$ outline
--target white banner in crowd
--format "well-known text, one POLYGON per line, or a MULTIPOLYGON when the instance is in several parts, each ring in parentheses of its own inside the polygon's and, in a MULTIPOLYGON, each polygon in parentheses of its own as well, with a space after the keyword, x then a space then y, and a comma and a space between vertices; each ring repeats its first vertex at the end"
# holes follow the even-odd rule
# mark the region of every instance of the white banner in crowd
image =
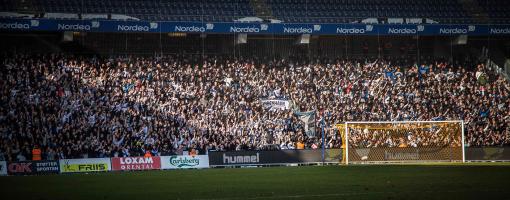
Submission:
POLYGON ((7 175, 7 162, 5 161, 0 161, 0 175, 7 175))
POLYGON ((77 172, 92 172, 111 171, 111 165, 110 158, 91 158, 87 159, 64 159, 60 160, 60 172, 62 173, 77 172))
POLYGON ((264 108, 272 110, 281 109, 279 110, 289 109, 290 107, 290 101, 288 100, 277 100, 261 99, 261 102, 264 108))
POLYGON ((209 159, 207 155, 185 156, 179 156, 175 155, 177 156, 162 156, 161 159, 161 169, 178 169, 197 168, 209 168, 209 159))
POLYGON ((306 132, 307 136, 311 137, 315 136, 315 120, 316 112, 314 111, 309 111, 305 112, 297 112, 293 113, 304 123, 305 134, 306 132))

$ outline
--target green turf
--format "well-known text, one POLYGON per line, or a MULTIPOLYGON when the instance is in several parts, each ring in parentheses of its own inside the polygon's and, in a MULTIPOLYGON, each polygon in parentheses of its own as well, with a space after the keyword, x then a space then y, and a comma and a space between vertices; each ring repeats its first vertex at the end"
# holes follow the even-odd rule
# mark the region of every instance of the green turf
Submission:
POLYGON ((475 164, 465 165, 371 165, 288 167, 221 169, 187 170, 133 172, 122 172, 87 174, 74 174, 35 176, 18 176, 0 177, 0 192, 1 199, 89 199, 146 199, 150 200, 171 199, 506 199, 510 198, 510 165, 507 163, 475 164))

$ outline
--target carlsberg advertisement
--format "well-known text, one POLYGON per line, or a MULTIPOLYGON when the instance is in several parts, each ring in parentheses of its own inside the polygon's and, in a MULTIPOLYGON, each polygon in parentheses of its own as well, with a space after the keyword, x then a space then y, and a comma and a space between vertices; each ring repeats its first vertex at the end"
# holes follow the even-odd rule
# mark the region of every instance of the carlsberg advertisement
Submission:
POLYGON ((175 155, 177 156, 162 156, 161 159, 161 168, 164 169, 180 169, 199 168, 209 168, 209 159, 207 155, 185 156, 179 156, 175 155))

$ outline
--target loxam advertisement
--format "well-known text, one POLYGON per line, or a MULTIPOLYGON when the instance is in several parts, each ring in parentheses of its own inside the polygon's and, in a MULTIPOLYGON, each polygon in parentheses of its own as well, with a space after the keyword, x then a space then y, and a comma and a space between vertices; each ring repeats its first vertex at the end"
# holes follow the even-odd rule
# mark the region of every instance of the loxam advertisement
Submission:
POLYGON ((120 170, 146 170, 161 169, 161 162, 160 157, 156 156, 152 157, 117 157, 111 158, 112 166, 113 171, 120 170))

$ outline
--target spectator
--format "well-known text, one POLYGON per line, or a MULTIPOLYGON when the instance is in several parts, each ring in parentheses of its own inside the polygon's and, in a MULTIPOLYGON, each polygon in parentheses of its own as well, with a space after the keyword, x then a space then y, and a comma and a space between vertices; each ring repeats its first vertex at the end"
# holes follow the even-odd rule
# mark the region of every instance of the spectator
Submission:
POLYGON ((37 146, 39 145, 35 145, 32 151, 32 160, 37 161, 41 160, 41 149, 37 146))
MULTIPOLYGON (((179 55, 154 58, 133 56, 104 58, 90 58, 82 56, 55 54, 38 55, 12 54, 3 58, 0 76, 0 150, 6 160, 31 158, 31 147, 38 145, 46 159, 127 156, 143 156, 148 152, 155 155, 181 154, 192 149, 203 154, 209 150, 223 151, 240 150, 321 148, 322 144, 320 135, 307 134, 305 128, 320 130, 319 118, 324 118, 326 148, 340 148, 342 144, 334 125, 346 121, 381 121, 462 120, 466 122, 466 143, 471 146, 498 146, 510 144, 510 83, 484 64, 468 63, 462 65, 433 60, 422 65, 417 65, 397 59, 365 61, 353 60, 302 59, 270 60, 255 58, 234 59, 219 56, 200 58, 193 56, 179 55), (261 99, 288 101, 284 109, 269 109, 263 106, 261 99), (304 112, 316 110, 317 118, 307 125, 295 115, 296 111, 304 112)), ((403 143, 398 139, 389 139, 384 142, 371 141, 360 134, 359 139, 368 145, 386 145, 397 146, 403 143)), ((403 138, 407 146, 425 144, 415 139, 417 132, 411 139, 403 138)), ((436 144, 444 142, 437 139, 436 144)))

